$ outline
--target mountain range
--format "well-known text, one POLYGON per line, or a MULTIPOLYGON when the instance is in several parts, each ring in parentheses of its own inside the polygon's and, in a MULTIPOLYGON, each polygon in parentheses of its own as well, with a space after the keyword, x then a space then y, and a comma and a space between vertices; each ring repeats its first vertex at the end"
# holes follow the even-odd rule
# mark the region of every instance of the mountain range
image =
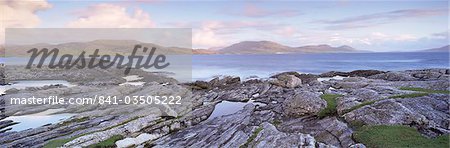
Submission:
MULTIPOLYGON (((96 49, 100 49, 100 55, 107 54, 113 54, 117 53, 125 55, 130 54, 135 44, 139 44, 147 48, 155 47, 158 49, 156 54, 229 54, 280 54, 303 53, 356 53, 369 52, 371 51, 358 50, 346 45, 335 47, 326 44, 318 45, 312 45, 296 47, 292 47, 269 41, 245 41, 233 44, 227 47, 212 49, 196 49, 173 47, 166 47, 150 43, 142 42, 134 40, 93 40, 95 41, 83 42, 72 42, 57 44, 51 44, 43 43, 28 45, 13 45, 7 46, 8 52, 7 56, 16 55, 27 55, 26 51, 33 48, 39 48, 37 49, 46 48, 51 49, 56 48, 60 49, 60 53, 69 54, 78 54, 82 51, 87 51, 88 54, 96 49)), ((423 50, 419 50, 419 52, 449 52, 449 45, 443 47, 423 50)), ((0 54, 5 54, 4 49, 0 47, 0 54)), ((141 52, 136 55, 147 54, 145 53, 141 52)))
MULTIPOLYGON (((188 54, 192 53, 191 49, 187 48, 171 47, 166 47, 151 43, 147 43, 134 40, 93 40, 95 41, 83 42, 72 42, 57 44, 40 43, 36 44, 26 45, 12 45, 6 46, 7 50, 7 56, 17 56, 28 55, 27 51, 33 48, 41 49, 44 48, 51 49, 58 48, 60 54, 70 54, 79 55, 82 51, 86 51, 86 54, 92 54, 95 49, 99 49, 99 55, 114 55, 116 54, 129 55, 132 53, 134 46, 139 44, 143 47, 151 48, 156 47, 157 49, 155 54, 188 54)), ((138 55, 148 55, 150 50, 143 54, 142 49, 135 54, 138 55)))
POLYGON ((321 44, 323 45, 313 45, 297 47, 292 47, 283 45, 275 42, 269 41, 244 41, 216 50, 203 50, 205 49, 198 50, 194 50, 195 53, 200 54, 278 54, 301 53, 351 53, 368 52, 370 51, 357 50, 349 46, 345 45, 337 47, 333 47, 329 45, 321 44), (203 52, 207 51, 207 53, 203 52))
POLYGON ((450 50, 450 45, 447 45, 442 47, 429 49, 423 50, 420 51, 424 52, 449 52, 450 50))

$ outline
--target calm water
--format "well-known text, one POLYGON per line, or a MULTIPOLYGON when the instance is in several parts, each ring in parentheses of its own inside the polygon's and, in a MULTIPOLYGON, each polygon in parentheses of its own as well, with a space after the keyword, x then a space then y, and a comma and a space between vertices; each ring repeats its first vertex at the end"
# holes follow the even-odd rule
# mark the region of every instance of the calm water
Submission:
POLYGON ((215 105, 215 107, 212 113, 208 118, 207 120, 214 119, 212 118, 228 115, 235 113, 244 108, 244 106, 248 104, 252 104, 260 106, 264 106, 265 104, 259 102, 255 102, 252 100, 247 101, 249 102, 239 102, 223 101, 215 105))
POLYGON ((0 94, 4 94, 5 91, 9 89, 15 88, 16 89, 24 89, 27 87, 41 87, 51 85, 58 85, 56 84, 63 85, 68 87, 72 87, 75 86, 64 80, 22 80, 18 81, 14 81, 10 82, 12 84, 10 85, 6 85, 0 86, 0 94))
MULTIPOLYGON (((18 116, 10 116, 3 120, 12 120, 19 123, 12 126, 11 125, 12 130, 10 131, 19 131, 26 130, 26 129, 39 127, 44 125, 49 124, 57 123, 74 115, 75 114, 70 114, 66 113, 62 114, 51 114, 53 113, 64 110, 65 109, 49 109, 49 110, 39 113, 32 114, 28 115, 18 116)), ((54 85, 58 84, 70 87, 76 86, 64 80, 23 80, 21 81, 15 81, 11 82, 11 85, 0 86, 0 94, 4 94, 5 90, 13 88, 20 89, 24 89, 27 87, 42 87, 48 85, 54 85)))
POLYGON ((38 113, 28 115, 18 116, 11 116, 6 118, 5 120, 12 120, 19 123, 12 126, 11 125, 12 130, 10 131, 20 131, 28 129, 33 128, 39 127, 48 124, 53 124, 69 118, 75 114, 66 113, 60 114, 52 114, 65 109, 50 109, 45 111, 38 113))
MULTIPOLYGON (((167 59, 171 62, 171 66, 161 70, 153 69, 148 69, 148 71, 157 72, 168 72, 169 76, 174 77, 181 81, 202 80, 208 79, 214 76, 231 75, 246 78, 252 76, 267 77, 276 73, 287 71, 296 71, 306 73, 312 73, 316 74, 334 70, 335 71, 348 71, 366 69, 389 70, 402 70, 428 68, 449 68, 449 53, 431 53, 404 52, 402 53, 340 53, 318 54, 283 54, 261 55, 203 55, 183 56, 175 56, 170 58, 173 60, 167 59)), ((25 64, 29 59, 19 58, 0 58, 0 62, 6 62, 7 65, 25 64)))
POLYGON ((366 69, 389 70, 397 71, 398 70, 402 70, 426 68, 449 68, 449 53, 340 53, 338 54, 290 54, 268 55, 197 55, 193 56, 193 72, 192 76, 194 80, 203 79, 208 79, 213 76, 228 75, 240 76, 242 78, 246 78, 251 76, 266 77, 279 72, 288 71, 296 71, 306 73, 321 73, 334 70, 335 71, 348 71, 366 69))

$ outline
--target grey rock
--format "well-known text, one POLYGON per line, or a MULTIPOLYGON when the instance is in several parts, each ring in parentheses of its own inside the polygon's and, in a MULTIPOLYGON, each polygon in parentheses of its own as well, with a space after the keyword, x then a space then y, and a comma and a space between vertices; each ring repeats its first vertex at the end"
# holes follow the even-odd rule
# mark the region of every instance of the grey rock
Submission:
POLYGON ((216 88, 223 89, 232 87, 240 84, 241 82, 240 77, 236 77, 226 76, 222 78, 218 77, 217 77, 213 79, 208 82, 202 81, 197 80, 197 81, 190 83, 185 83, 185 85, 189 86, 194 89, 201 90, 208 90, 216 88))
POLYGON ((143 117, 129 122, 123 125, 121 125, 117 127, 103 131, 101 131, 86 135, 75 139, 65 144, 64 143, 64 147, 72 147, 77 146, 85 147, 93 144, 98 143, 111 137, 115 135, 123 135, 126 133, 134 133, 141 130, 142 129, 148 125, 155 124, 156 120, 160 118, 154 115, 148 115, 150 116, 143 117))
POLYGON ((18 122, 15 122, 11 120, 5 120, 1 119, 1 118, 5 118, 7 117, 2 117, 0 118, 0 133, 3 133, 12 129, 9 127, 16 124, 18 124, 18 122))
POLYGON ((433 80, 444 79, 448 80, 449 76, 448 69, 424 69, 420 70, 408 70, 404 72, 408 73, 414 77, 419 79, 420 80, 433 80))
POLYGON ((211 120, 206 121, 203 123, 181 130, 173 134, 165 136, 157 140, 153 144, 157 147, 218 147, 223 145, 227 145, 233 147, 238 147, 244 144, 248 138, 252 129, 248 126, 251 122, 251 115, 255 107, 254 105, 250 104, 245 106, 243 110, 231 115, 225 116, 221 118, 215 118, 211 120), (227 140, 232 138, 235 140, 227 140))
POLYGON ((354 77, 368 77, 374 75, 385 73, 384 71, 374 70, 357 70, 349 72, 349 76, 354 77))
POLYGON ((385 73, 384 71, 374 70, 354 70, 356 71, 346 72, 332 71, 324 73, 321 74, 320 77, 332 77, 336 76, 351 77, 368 77, 374 75, 385 73))
POLYGON ((272 146, 281 147, 302 147, 300 146, 309 147, 314 147, 317 145, 321 145, 325 147, 334 147, 332 146, 316 142, 312 136, 306 134, 296 133, 284 133, 279 131, 270 123, 259 121, 254 121, 254 118, 259 118, 254 116, 255 113, 258 114, 255 110, 255 106, 251 104, 244 106, 244 109, 234 114, 224 116, 220 118, 214 118, 189 128, 183 129, 175 133, 163 137, 150 144, 157 148, 162 147, 239 147, 245 144, 249 147, 274 147, 272 146), (254 137, 254 139, 250 139, 250 137, 254 137))
POLYGON ((225 87, 223 86, 229 87, 230 85, 239 84, 240 84, 241 80, 240 81, 240 77, 236 77, 226 76, 221 79, 217 78, 215 78, 209 82, 212 87, 225 87))
POLYGON ((279 87, 293 88, 298 87, 302 85, 302 80, 299 78, 293 75, 281 75, 274 79, 270 79, 270 81, 269 82, 274 85, 281 86, 279 87))
POLYGON ((341 115, 345 113, 345 112, 353 107, 362 103, 365 102, 373 101, 382 99, 383 97, 373 90, 365 88, 359 88, 361 89, 356 89, 344 96, 337 99, 337 106, 336 108, 339 115, 341 115))
POLYGON ((297 93, 293 96, 288 98, 283 102, 283 106, 284 114, 285 115, 289 117, 297 117, 316 114, 321 110, 326 107, 326 101, 325 101, 319 97, 320 95, 321 94, 317 93, 303 91, 297 93))
POLYGON ((332 87, 336 89, 349 90, 354 89, 358 89, 363 88, 368 86, 372 83, 370 80, 363 77, 347 77, 349 78, 345 78, 342 80, 336 80, 326 81, 324 82, 328 84, 332 87))
POLYGON ((330 72, 326 72, 319 75, 319 77, 328 77, 341 76, 345 77, 349 76, 349 73, 345 72, 333 71, 328 71, 330 72))
POLYGON ((365 145, 361 143, 357 143, 357 144, 352 145, 348 148, 366 148, 366 146, 365 145))
POLYGON ((450 118, 449 112, 448 95, 436 95, 413 98, 399 99, 398 100, 390 99, 379 101, 371 105, 368 105, 348 113, 344 115, 345 120, 350 123, 359 122, 367 125, 394 124, 411 125, 417 127, 423 133, 433 137, 442 134, 448 134, 449 129, 448 118, 450 118))
POLYGON ((418 79, 414 77, 409 74, 401 72, 386 72, 388 73, 383 73, 370 76, 367 78, 374 79, 381 79, 391 81, 411 81, 416 80, 418 79))
POLYGON ((353 133, 352 129, 348 127, 346 123, 340 121, 335 117, 328 117, 323 119, 319 119, 313 116, 306 116, 304 117, 298 118, 286 121, 279 125, 279 130, 284 132, 291 133, 307 133, 313 136, 318 141, 326 144, 331 145, 338 147, 347 147, 356 143, 352 139, 352 133, 353 133))
POLYGON ((120 140, 116 142, 115 143, 118 148, 126 148, 136 146, 138 146, 144 143, 145 142, 153 140, 158 138, 162 136, 159 134, 150 134, 144 133, 134 138, 127 138, 120 140))
POLYGON ((256 137, 253 141, 249 143, 249 147, 263 148, 266 147, 315 147, 317 142, 316 141, 311 135, 298 133, 284 133, 277 130, 276 127, 269 123, 266 122, 261 125, 262 126, 262 130, 258 133, 256 137))

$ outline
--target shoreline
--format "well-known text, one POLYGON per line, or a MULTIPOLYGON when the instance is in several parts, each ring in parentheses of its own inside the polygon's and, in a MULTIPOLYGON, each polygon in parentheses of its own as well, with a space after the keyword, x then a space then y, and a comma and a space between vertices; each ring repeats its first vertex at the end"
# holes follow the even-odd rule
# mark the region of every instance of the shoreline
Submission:
MULTIPOLYGON (((184 96, 183 105, 135 105, 73 106, 69 105, 57 106, 22 106, 17 109, 5 107, 8 113, 27 111, 24 115, 53 108, 66 108, 61 113, 78 113, 71 118, 61 122, 18 132, 1 132, 0 145, 10 146, 19 144, 34 147, 48 145, 65 139, 63 143, 56 143, 60 146, 88 146, 118 135, 123 137, 114 144, 126 147, 131 145, 184 146, 188 140, 195 143, 202 141, 210 141, 208 147, 219 143, 232 146, 251 145, 270 142, 270 136, 287 139, 299 136, 310 143, 298 143, 298 146, 317 145, 332 147, 362 146, 360 139, 354 139, 354 133, 359 131, 357 127, 363 125, 370 127, 377 125, 404 125, 415 129, 426 137, 437 137, 450 134, 446 121, 449 117, 448 108, 450 69, 426 69, 398 71, 359 70, 348 72, 333 71, 320 74, 303 74, 295 72, 285 72, 276 74, 266 79, 260 78, 243 80, 239 77, 226 76, 214 78, 208 81, 196 81, 185 83, 179 83, 172 79, 135 70, 130 71, 133 77, 147 83, 135 86, 118 84, 127 82, 119 72, 113 70, 103 71, 92 69, 84 73, 93 72, 88 75, 73 74, 68 76, 82 76, 90 81, 83 80, 74 82, 78 85, 71 87, 57 86, 9 90, 9 94, 2 96, 2 100, 7 97, 29 95, 46 95, 50 94, 75 97, 92 94, 119 95, 151 95, 160 92, 184 96), (247 102, 251 100, 264 105, 260 105, 249 103, 232 113, 209 119, 218 104, 228 102, 247 102), (211 138, 203 137, 178 138, 193 134, 202 135, 210 133, 209 124, 217 127, 211 138), (347 77, 340 80, 330 80, 318 81, 319 78, 336 76, 347 77), (249 141, 249 137, 258 130, 259 138, 249 141), (242 140, 222 141, 231 135, 242 140), (142 142, 132 138, 144 138, 142 142), (101 75, 103 78, 90 79, 101 75), (35 138, 31 141, 24 137, 35 138), (331 101, 328 97, 334 97, 331 101)), ((70 72, 55 71, 51 76, 44 70, 36 70, 34 75, 21 75, 16 77, 40 78, 36 72, 43 72, 44 77, 62 78, 70 72)))

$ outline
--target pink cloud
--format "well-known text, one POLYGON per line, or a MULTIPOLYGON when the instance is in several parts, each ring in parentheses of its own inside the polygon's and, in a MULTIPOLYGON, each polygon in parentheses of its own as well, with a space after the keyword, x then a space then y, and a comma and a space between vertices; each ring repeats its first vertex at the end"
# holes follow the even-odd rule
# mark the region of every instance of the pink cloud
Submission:
POLYGON ((290 26, 285 26, 287 27, 282 27, 279 29, 275 30, 275 33, 282 36, 287 37, 291 37, 297 33, 297 30, 294 28, 290 26))
POLYGON ((35 27, 40 24, 41 20, 38 15, 36 15, 37 12, 46 10, 51 8, 53 6, 44 0, 35 0, 33 1, 0 1, 0 9, 2 12, 0 19, 0 43, 1 45, 4 41, 5 28, 31 28, 35 27))
POLYGON ((253 17, 267 17, 271 16, 286 17, 291 17, 296 16, 302 14, 297 10, 286 10, 288 9, 280 10, 271 10, 263 8, 253 4, 247 4, 241 9, 235 10, 237 9, 231 10, 226 10, 225 13, 228 14, 240 16, 253 17))
POLYGON ((200 48, 214 47, 221 46, 225 44, 224 40, 218 35, 215 29, 223 27, 223 23, 218 21, 206 21, 208 22, 203 22, 200 28, 196 29, 193 30, 193 34, 192 43, 194 47, 202 47, 200 48))
POLYGON ((128 13, 126 7, 119 5, 102 3, 88 7, 88 9, 82 10, 77 12, 78 19, 72 21, 67 24, 67 27, 76 28, 145 28, 154 27, 154 22, 150 19, 150 15, 141 9, 138 8, 134 9, 132 13, 128 13))

